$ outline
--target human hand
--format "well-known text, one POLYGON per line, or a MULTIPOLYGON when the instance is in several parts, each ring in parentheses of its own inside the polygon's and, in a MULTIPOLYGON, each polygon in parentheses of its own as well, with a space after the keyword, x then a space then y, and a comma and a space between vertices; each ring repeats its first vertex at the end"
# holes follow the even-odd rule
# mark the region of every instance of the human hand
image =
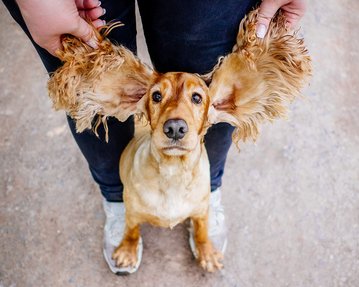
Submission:
POLYGON ((97 48, 97 41, 92 28, 83 18, 91 20, 93 25, 97 28, 105 24, 99 17, 105 13, 104 9, 100 7, 101 2, 98 0, 45 0, 17 0, 20 9, 26 24, 35 42, 56 57, 56 51, 61 49, 61 35, 66 34, 71 34, 81 39, 93 48, 97 48))
POLYGON ((306 8, 306 0, 263 0, 259 8, 258 16, 257 21, 256 33, 258 38, 264 38, 266 34, 270 21, 278 10, 281 9, 286 18, 289 27, 294 28, 299 21, 304 15, 306 8))

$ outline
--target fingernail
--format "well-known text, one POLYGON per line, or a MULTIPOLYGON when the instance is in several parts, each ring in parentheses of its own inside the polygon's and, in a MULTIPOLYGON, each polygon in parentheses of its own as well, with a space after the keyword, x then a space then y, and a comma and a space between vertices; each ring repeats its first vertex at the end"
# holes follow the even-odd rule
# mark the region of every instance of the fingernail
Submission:
POLYGON ((102 16, 106 14, 106 10, 107 9, 103 8, 103 12, 102 16))
POLYGON ((95 49, 99 48, 98 47, 97 41, 93 39, 90 39, 87 43, 89 46, 95 49))
POLYGON ((100 0, 97 5, 97 7, 100 7, 102 3, 101 2, 100 0))
POLYGON ((256 33, 257 37, 262 39, 264 38, 266 34, 266 30, 267 30, 265 25, 263 24, 259 24, 256 28, 256 33))
POLYGON ((103 24, 104 27, 106 25, 106 21, 104 20, 102 20, 103 24))

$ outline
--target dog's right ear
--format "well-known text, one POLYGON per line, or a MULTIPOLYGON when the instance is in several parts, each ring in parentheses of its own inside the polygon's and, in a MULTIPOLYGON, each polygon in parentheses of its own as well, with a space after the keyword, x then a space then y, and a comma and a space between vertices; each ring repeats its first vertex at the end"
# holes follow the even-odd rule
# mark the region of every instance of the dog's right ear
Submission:
POLYGON ((115 117, 121 121, 125 121, 130 115, 137 114, 146 116, 146 112, 144 102, 145 95, 156 73, 151 68, 144 64, 130 51, 124 47, 111 44, 109 40, 105 39, 96 31, 95 32, 98 38, 98 49, 93 49, 73 36, 67 35, 62 39, 63 50, 58 53, 59 58, 65 63, 61 67, 52 74, 48 82, 48 87, 49 95, 53 102, 53 105, 56 110, 64 110, 75 120, 77 132, 81 132, 86 129, 95 127, 95 131, 101 121, 107 131, 106 117, 111 116, 115 117), (98 114, 97 121, 95 124, 94 119, 98 114))

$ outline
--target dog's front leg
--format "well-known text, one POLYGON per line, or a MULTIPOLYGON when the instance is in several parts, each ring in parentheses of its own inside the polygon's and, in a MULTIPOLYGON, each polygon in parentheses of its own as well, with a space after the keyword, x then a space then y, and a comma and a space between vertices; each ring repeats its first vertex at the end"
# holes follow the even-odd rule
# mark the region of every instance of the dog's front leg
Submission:
POLYGON ((222 269, 224 265, 220 262, 223 258, 223 255, 213 247, 212 243, 208 237, 208 214, 202 217, 191 217, 193 223, 194 231, 194 239, 196 246, 198 258, 197 258, 200 264, 203 269, 209 272, 213 272, 217 269, 222 269))
POLYGON ((138 223, 126 219, 126 226, 123 238, 121 242, 114 252, 113 251, 112 259, 115 260, 117 267, 135 267, 137 262, 137 250, 139 242, 140 236, 140 227, 138 223))

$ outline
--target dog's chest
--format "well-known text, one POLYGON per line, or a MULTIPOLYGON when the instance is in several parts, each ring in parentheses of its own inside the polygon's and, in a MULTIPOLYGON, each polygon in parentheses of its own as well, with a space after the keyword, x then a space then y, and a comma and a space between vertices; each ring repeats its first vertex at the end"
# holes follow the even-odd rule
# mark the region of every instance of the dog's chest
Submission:
POLYGON ((133 185, 134 189, 127 192, 136 192, 138 200, 134 209, 148 219, 149 223, 166 227, 173 227, 187 218, 196 215, 205 213, 208 206, 209 184, 209 170, 207 156, 201 157, 197 164, 193 166, 188 166, 182 162, 178 161, 162 163, 158 163, 158 165, 150 165, 144 162, 144 155, 140 151, 134 159, 133 185))

